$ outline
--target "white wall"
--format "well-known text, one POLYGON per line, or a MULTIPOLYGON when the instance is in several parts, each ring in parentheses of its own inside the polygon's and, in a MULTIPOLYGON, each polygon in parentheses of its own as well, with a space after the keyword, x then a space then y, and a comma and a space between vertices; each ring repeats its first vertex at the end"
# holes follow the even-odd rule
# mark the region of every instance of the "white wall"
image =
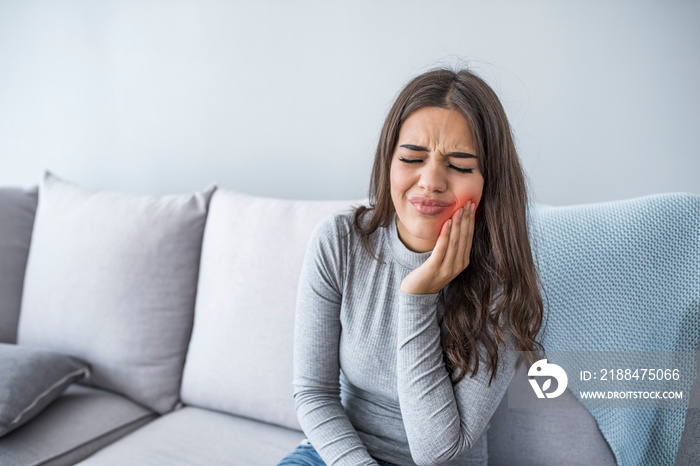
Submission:
POLYGON ((661 192, 682 191, 700 194, 700 150, 700 1, 396 1, 192 1, 178 0, 102 1, 0 0, 0 185, 34 185, 45 167, 64 178, 92 187, 154 194, 202 189, 211 182, 252 194, 289 198, 334 199, 364 197, 380 126, 397 91, 413 76, 436 65, 466 63, 482 75, 500 95, 509 114, 536 201, 558 205, 620 199, 661 192))

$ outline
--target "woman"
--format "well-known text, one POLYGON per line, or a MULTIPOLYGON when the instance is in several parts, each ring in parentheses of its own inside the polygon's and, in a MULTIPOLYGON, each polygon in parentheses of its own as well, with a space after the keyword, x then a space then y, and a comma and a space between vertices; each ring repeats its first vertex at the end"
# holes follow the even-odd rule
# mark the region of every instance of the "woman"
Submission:
POLYGON ((527 235, 525 182, 505 113, 493 90, 470 71, 435 70, 417 77, 402 90, 385 121, 376 154, 370 186, 370 205, 329 217, 314 230, 302 271, 296 310, 294 369, 295 403, 300 422, 308 439, 279 464, 361 465, 390 464, 487 464, 485 430, 511 379, 519 351, 542 351, 535 339, 542 322, 543 306, 527 235))

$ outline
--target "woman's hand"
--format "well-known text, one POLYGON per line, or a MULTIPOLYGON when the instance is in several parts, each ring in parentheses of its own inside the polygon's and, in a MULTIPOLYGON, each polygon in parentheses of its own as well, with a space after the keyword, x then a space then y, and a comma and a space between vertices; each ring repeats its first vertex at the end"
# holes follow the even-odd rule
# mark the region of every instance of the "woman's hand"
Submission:
POLYGON ((458 210, 443 224, 435 246, 429 258, 420 266, 408 274, 402 282, 400 290, 412 294, 430 294, 437 293, 468 266, 470 257, 474 228, 474 218, 475 204, 471 201, 458 210))

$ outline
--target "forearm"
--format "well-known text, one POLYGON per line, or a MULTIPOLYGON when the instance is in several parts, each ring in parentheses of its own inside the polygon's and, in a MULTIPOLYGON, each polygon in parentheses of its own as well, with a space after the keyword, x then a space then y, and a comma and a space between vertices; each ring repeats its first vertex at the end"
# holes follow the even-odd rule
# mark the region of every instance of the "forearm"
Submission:
POLYGON ((376 465, 375 461, 371 458, 344 410, 340 397, 338 342, 340 333, 339 323, 334 323, 332 318, 320 319, 322 315, 337 314, 337 311, 328 311, 333 305, 322 306, 317 303, 309 307, 304 299, 299 299, 295 336, 294 373, 294 394, 297 413, 301 426, 311 443, 328 465, 376 465), (316 311, 310 315, 307 310, 312 308, 316 311))
POLYGON ((308 439, 324 460, 328 466, 335 465, 339 466, 350 465, 377 465, 376 461, 370 456, 344 411, 338 395, 334 395, 329 390, 307 387, 295 386, 295 400, 298 416, 303 429, 308 439))
POLYGON ((463 427, 450 376, 444 365, 440 337, 440 329, 437 322, 437 294, 418 295, 401 292, 399 306, 400 316, 398 330, 397 368, 398 395, 412 457, 417 464, 434 464, 450 460, 466 449, 470 448, 474 441, 480 433, 463 427))
POLYGON ((437 295, 414 295, 402 293, 400 300, 400 312, 397 365, 398 391, 402 414, 413 458, 418 464, 435 464, 450 460, 464 451, 471 448, 483 433, 490 419, 501 401, 514 373, 518 357, 511 331, 505 330, 509 342, 499 348, 499 358, 496 375, 489 386, 491 371, 482 359, 477 375, 466 374, 457 384, 453 384, 443 360, 440 330, 437 320, 437 295))

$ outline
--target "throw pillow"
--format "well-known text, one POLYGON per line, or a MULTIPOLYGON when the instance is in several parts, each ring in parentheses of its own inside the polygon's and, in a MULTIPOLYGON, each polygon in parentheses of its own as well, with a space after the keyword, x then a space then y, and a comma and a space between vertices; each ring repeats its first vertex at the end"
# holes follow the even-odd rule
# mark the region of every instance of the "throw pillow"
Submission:
POLYGON ((92 385, 122 394, 161 414, 172 410, 179 401, 180 380, 192 324, 202 238, 212 188, 200 193, 181 195, 149 196, 86 189, 62 180, 47 172, 40 186, 39 199, 24 285, 24 292, 18 331, 18 342, 74 355, 88 362, 92 369, 92 385))
POLYGON ((66 388, 75 381, 90 377, 89 368, 87 364, 73 357, 28 346, 0 343, 0 412, 0 437, 24 424, 33 418, 63 393, 66 388))
POLYGON ((298 281, 309 239, 316 225, 330 214, 342 211, 367 201, 296 201, 252 196, 220 188, 212 198, 204 239, 194 327, 183 375, 181 394, 184 404, 220 411, 300 430, 294 405, 292 380, 294 319, 298 281))
POLYGON ((37 204, 38 189, 35 187, 30 189, 8 188, 0 188, 0 342, 9 343, 15 343, 21 303, 22 290, 37 204))

